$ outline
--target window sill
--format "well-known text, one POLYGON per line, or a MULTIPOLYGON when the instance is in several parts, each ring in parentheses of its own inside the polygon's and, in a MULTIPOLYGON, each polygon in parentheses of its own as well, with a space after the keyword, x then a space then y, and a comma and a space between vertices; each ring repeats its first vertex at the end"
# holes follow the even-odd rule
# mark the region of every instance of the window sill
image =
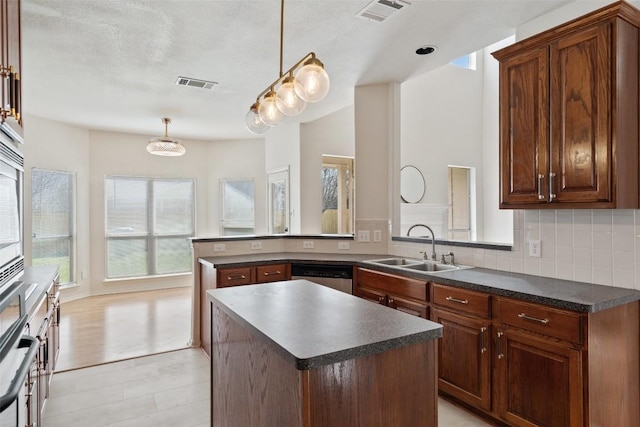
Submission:
POLYGON ((182 272, 184 273, 179 273, 159 275, 139 276, 132 277, 112 278, 105 278, 104 281, 106 283, 114 283, 128 281, 142 280, 157 279, 166 278, 187 276, 192 275, 192 272, 182 272))

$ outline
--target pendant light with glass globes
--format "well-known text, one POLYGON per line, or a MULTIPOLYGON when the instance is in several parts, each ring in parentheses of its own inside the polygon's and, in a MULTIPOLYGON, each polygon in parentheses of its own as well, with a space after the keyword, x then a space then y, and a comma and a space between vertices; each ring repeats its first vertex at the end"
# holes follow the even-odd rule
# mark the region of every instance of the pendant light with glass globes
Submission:
POLYGON ((315 53, 311 52, 304 57, 283 74, 283 44, 284 22, 284 0, 281 0, 280 53, 280 73, 278 78, 257 96, 256 101, 250 108, 245 118, 246 125, 249 131, 255 134, 265 133, 270 127, 275 126, 283 122, 287 116, 294 116, 301 113, 305 108, 308 102, 319 102, 327 95, 330 85, 329 77, 324 68, 322 62, 317 59, 315 53))

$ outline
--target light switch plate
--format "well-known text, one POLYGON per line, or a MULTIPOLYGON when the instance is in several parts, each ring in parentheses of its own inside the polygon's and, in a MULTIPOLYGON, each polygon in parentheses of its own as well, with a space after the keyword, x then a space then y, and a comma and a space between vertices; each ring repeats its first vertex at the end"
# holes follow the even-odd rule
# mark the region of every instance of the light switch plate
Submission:
POLYGON ((382 241, 382 237, 381 230, 374 230, 373 234, 373 238, 374 242, 380 242, 382 241))
POLYGON ((532 257, 540 258, 541 256, 541 241, 539 240, 529 240, 529 256, 532 257))

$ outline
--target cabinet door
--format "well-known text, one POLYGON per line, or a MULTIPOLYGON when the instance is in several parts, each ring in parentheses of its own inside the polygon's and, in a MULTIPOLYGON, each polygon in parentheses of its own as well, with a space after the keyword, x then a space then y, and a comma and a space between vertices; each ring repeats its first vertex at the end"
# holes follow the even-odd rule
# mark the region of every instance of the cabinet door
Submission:
POLYGON ((490 372, 491 368, 490 329, 488 321, 461 316, 437 309, 432 309, 431 320, 443 325, 443 337, 438 342, 438 355, 439 389, 471 405, 487 410, 491 410, 491 379, 490 372))
POLYGON ((548 148, 549 134, 549 112, 548 93, 549 89, 548 50, 545 46, 525 51, 500 63, 500 126, 501 130, 500 141, 500 187, 501 207, 512 207, 510 205, 547 203, 548 148))
POLYGON ((572 427, 582 426, 583 413, 582 396, 582 373, 581 352, 548 339, 542 339, 531 334, 510 329, 503 329, 497 332, 496 355, 496 412, 511 426, 535 426, 572 427))
POLYGON ((558 202, 607 202, 612 200, 611 165, 612 161, 611 116, 611 38, 612 24, 608 22, 569 35, 552 44, 550 48, 551 92, 551 172, 554 176, 551 190, 558 202))
POLYGON ((401 297, 394 295, 387 295, 387 305, 392 308, 412 315, 424 318, 428 318, 428 310, 427 305, 405 299, 401 297))

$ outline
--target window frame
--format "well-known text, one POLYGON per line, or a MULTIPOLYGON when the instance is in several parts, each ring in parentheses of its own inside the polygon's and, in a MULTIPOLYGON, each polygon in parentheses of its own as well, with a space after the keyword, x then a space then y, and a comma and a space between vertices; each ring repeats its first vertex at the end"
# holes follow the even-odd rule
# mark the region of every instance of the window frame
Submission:
POLYGON ((62 287, 73 286, 77 284, 77 173, 75 172, 33 167, 31 170, 31 261, 33 265, 46 265, 33 262, 38 258, 34 258, 35 247, 34 242, 39 237, 34 237, 35 234, 33 226, 34 217, 33 213, 34 181, 33 177, 34 173, 44 173, 66 175, 69 182, 69 192, 70 196, 68 201, 69 207, 69 223, 68 227, 69 233, 67 236, 63 236, 47 237, 48 240, 59 240, 63 239, 69 241, 69 281, 59 283, 62 287))
POLYGON ((188 270, 172 272, 158 273, 157 262, 157 242, 166 237, 188 239, 195 236, 196 222, 196 180, 192 178, 141 177, 137 176, 111 175, 106 175, 104 181, 104 221, 105 253, 104 270, 105 280, 112 281, 153 277, 162 277, 187 274, 191 274, 193 269, 192 263, 188 270), (109 224, 107 190, 107 182, 114 179, 137 181, 145 182, 146 188, 146 206, 147 232, 127 233, 128 234, 108 233, 109 224), (167 233, 159 234, 155 232, 156 221, 154 185, 155 182, 171 182, 190 183, 192 188, 191 233, 167 233), (147 253, 147 274, 110 277, 109 266, 109 242, 141 239, 145 241, 147 253))

